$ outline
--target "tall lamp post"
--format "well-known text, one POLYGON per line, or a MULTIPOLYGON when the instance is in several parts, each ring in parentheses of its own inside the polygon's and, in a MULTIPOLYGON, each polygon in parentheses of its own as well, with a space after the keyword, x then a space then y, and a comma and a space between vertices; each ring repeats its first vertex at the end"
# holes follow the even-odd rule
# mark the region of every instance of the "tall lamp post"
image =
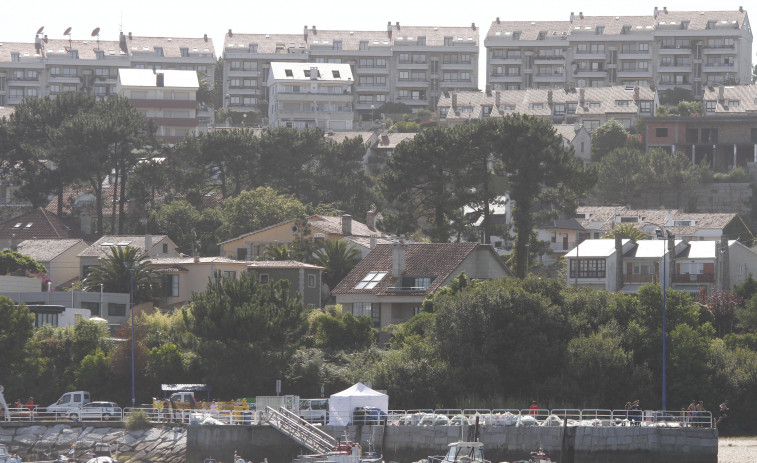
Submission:
POLYGON ((666 374, 667 344, 666 340, 667 336, 666 317, 666 275, 667 271, 666 260, 667 249, 666 242, 667 242, 666 238, 675 238, 668 229, 664 231, 661 228, 656 230, 656 234, 657 238, 662 240, 663 244, 663 266, 661 270, 661 277, 663 298, 662 315, 662 411, 664 416, 667 406, 667 389, 666 374))
POLYGON ((134 317, 134 268, 129 266, 128 263, 124 263, 125 268, 129 271, 130 277, 130 305, 131 327, 131 403, 133 409, 136 406, 135 399, 135 340, 134 317))

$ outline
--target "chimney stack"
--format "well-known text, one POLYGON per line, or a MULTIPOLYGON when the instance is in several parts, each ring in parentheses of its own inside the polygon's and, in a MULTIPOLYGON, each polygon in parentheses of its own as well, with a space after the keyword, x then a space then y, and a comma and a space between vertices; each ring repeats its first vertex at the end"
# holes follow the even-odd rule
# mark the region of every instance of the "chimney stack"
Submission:
POLYGON ((392 246, 392 276, 395 278, 400 278, 405 271, 406 263, 406 253, 408 245, 401 241, 394 241, 391 246, 392 246))
POLYGON ((345 214, 341 216, 342 228, 342 233, 345 235, 351 235, 352 233, 352 218, 349 214, 345 214))
POLYGON ((305 25, 303 30, 304 38, 307 42, 308 34, 308 27, 309 26, 305 25))
POLYGON ((392 23, 389 21, 387 24, 387 29, 388 37, 391 38, 392 36, 392 23))
POLYGON ((203 36, 205 42, 208 42, 208 38, 207 34, 204 34, 204 38, 203 36))
POLYGON ((496 17, 496 24, 500 24, 500 18, 498 17, 496 17))
POLYGON ((658 6, 657 8, 655 5, 653 14, 654 18, 657 18, 659 13, 658 6))
POLYGON ((366 212, 366 224, 371 230, 375 229, 376 221, 376 212, 372 209, 366 212))
POLYGON ((579 17, 580 19, 584 19, 584 17, 583 12, 579 12, 579 17))
POLYGON ((229 37, 233 37, 232 29, 230 28, 228 31, 228 35, 229 37))
POLYGON ((132 40, 133 36, 132 37, 132 32, 129 32, 128 35, 129 40, 132 40))
POLYGON ((572 24, 573 20, 574 22, 575 16, 574 12, 571 12, 570 15, 570 21, 572 24))

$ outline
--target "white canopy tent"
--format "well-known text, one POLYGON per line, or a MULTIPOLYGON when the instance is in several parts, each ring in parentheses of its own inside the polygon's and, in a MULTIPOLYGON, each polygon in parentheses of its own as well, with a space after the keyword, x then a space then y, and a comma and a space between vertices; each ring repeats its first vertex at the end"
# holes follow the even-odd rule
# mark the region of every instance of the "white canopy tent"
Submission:
POLYGON ((355 408, 368 407, 378 408, 386 413, 388 410, 388 395, 381 393, 370 388, 362 383, 358 383, 345 390, 331 395, 329 402, 329 424, 344 426, 349 425, 352 420, 352 414, 355 408))

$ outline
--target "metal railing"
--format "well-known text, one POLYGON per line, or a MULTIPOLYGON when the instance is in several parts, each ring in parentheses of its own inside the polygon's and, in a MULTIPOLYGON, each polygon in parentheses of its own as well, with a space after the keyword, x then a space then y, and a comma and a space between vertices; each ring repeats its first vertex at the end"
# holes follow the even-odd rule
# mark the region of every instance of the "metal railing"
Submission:
MULTIPOLYGON (((562 426, 566 419, 569 426, 649 426, 691 428, 709 428, 713 426, 713 417, 710 411, 686 411, 583 409, 438 409, 392 410, 385 412, 372 409, 359 412, 328 413, 331 421, 349 425, 432 426, 468 426, 478 424, 482 426, 562 426)), ((121 413, 114 416, 84 416, 73 419, 69 413, 49 412, 39 409, 31 411, 26 408, 10 408, 8 417, 0 413, 0 421, 21 422, 113 422, 126 421, 133 414, 144 413, 148 421, 155 423, 174 423, 207 422, 211 420, 230 425, 256 425, 267 424, 264 412, 241 410, 179 409, 168 410, 146 407, 124 408, 121 413)))

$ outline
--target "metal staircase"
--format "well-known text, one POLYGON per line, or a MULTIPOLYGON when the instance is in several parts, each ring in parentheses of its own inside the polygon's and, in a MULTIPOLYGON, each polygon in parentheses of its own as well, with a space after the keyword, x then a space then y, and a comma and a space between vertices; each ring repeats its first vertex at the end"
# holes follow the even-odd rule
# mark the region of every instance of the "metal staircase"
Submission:
POLYGON ((338 441, 333 437, 304 420, 289 410, 283 407, 278 410, 276 410, 271 407, 266 407, 266 421, 272 426, 301 445, 316 453, 321 454, 336 450, 338 447, 338 441))

